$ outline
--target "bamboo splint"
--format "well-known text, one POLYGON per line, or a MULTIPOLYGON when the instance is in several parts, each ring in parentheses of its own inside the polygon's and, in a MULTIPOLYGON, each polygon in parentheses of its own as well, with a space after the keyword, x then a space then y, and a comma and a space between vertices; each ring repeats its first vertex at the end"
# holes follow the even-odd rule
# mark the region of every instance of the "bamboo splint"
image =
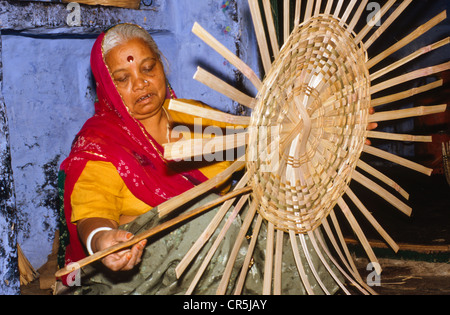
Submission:
POLYGON ((268 224, 266 242, 266 252, 265 250, 266 257, 264 267, 263 290, 263 295, 270 295, 272 287, 272 279, 274 252, 274 244, 275 228, 273 223, 269 222, 268 224))
MULTIPOLYGON (((183 160, 188 161, 201 157, 208 157, 208 155, 220 154, 222 156, 223 151, 243 147, 248 143, 249 136, 247 132, 241 132, 243 133, 232 134, 224 136, 218 136, 206 139, 196 139, 180 140, 174 143, 170 143, 163 145, 164 149, 164 158, 168 160, 177 161, 183 160)), ((210 157, 212 161, 215 157, 210 157)))
POLYGON ((259 5, 258 0, 248 0, 249 7, 253 22, 257 41, 263 66, 265 73, 268 73, 271 67, 272 62, 270 57, 269 48, 266 40, 266 36, 262 19, 261 14, 260 6, 259 5))
POLYGON ((20 284, 24 286, 25 286, 37 279, 39 277, 39 273, 36 271, 27 258, 23 252, 20 245, 18 243, 17 245, 18 266, 19 272, 20 284))
POLYGON ((310 283, 307 275, 306 275, 302 260, 300 254, 295 232, 292 230, 290 230, 289 233, 292 251, 293 251, 294 257, 299 274, 304 287, 306 291, 309 295, 313 295, 315 294, 310 283))
POLYGON ((429 21, 418 28, 410 34, 378 55, 368 61, 367 68, 370 69, 377 64, 392 54, 405 46, 424 34, 440 23, 448 17, 445 10, 429 21))
POLYGON ((365 43, 364 41, 364 47, 367 51, 375 41, 388 29, 391 25, 404 11, 412 2, 414 0, 404 0, 386 20, 374 33, 365 43))
POLYGON ((240 104, 245 106, 249 108, 253 108, 255 99, 249 96, 230 85, 198 66, 197 71, 194 75, 194 79, 204 84, 214 90, 226 96, 240 104))
POLYGON ((188 191, 170 199, 162 204, 158 206, 158 212, 160 217, 164 217, 170 213, 186 203, 207 192, 216 187, 220 186, 224 182, 229 179, 232 174, 244 167, 243 157, 235 162, 229 167, 225 170, 216 176, 191 189, 188 191))
POLYGON ((370 91, 372 95, 379 92, 398 85, 403 83, 427 76, 433 75, 450 69, 450 62, 446 62, 446 63, 439 65, 425 68, 408 73, 395 78, 390 79, 376 85, 372 86, 370 91))
POLYGON ((360 19, 362 14, 366 8, 369 0, 362 0, 357 10, 347 28, 348 32, 352 33, 356 25, 360 19))
POLYGON ((405 109, 401 110, 397 110, 384 112, 378 112, 374 114, 369 117, 369 122, 380 122, 384 121, 415 117, 420 116, 424 116, 434 114, 441 113, 446 111, 447 105, 443 104, 444 105, 427 106, 423 106, 405 109))
POLYGON ((366 25, 357 35, 355 39, 355 43, 360 43, 367 35, 380 20, 389 10, 395 3, 398 0, 389 0, 381 9, 378 13, 379 14, 375 14, 372 18, 366 25))
POLYGON ((414 162, 408 160, 404 158, 400 157, 388 152, 384 151, 374 147, 365 145, 363 152, 379 157, 386 160, 403 166, 424 174, 429 176, 431 175, 433 170, 414 162))
POLYGON ((211 209, 229 199, 234 198, 240 195, 249 193, 251 190, 250 186, 239 190, 237 190, 210 202, 207 204, 183 214, 175 218, 165 222, 155 227, 141 233, 129 241, 117 244, 101 251, 95 253, 77 262, 70 264, 56 272, 55 277, 59 278, 86 266, 107 256, 118 251, 129 248, 143 240, 149 238, 170 228, 205 212, 211 209))
MULTIPOLYGON (((175 270, 178 279, 183 273, 188 266, 210 238, 216 230, 226 214, 231 207, 234 202, 235 202, 236 198, 233 198, 228 200, 222 205, 213 219, 205 230, 186 254, 177 266, 175 270)), ((238 190, 242 189, 247 185, 248 181, 248 172, 246 172, 240 180, 235 186, 234 190, 238 190)))
POLYGON ((368 131, 368 138, 372 138, 390 140, 398 141, 415 142, 432 142, 432 136, 422 136, 403 134, 396 134, 384 132, 372 131, 368 131))
POLYGON ((263 5, 265 16, 266 22, 268 29, 269 37, 271 45, 273 56, 275 58, 277 58, 279 54, 279 47, 277 35, 276 33, 274 20, 273 18, 270 0, 263 0, 263 5))
POLYGON ((75 2, 83 4, 92 5, 112 6, 117 7, 133 9, 139 9, 140 5, 140 0, 62 0, 63 3, 68 3, 75 2))
POLYGON ((262 86, 262 82, 252 69, 216 39, 196 22, 191 31, 217 52, 233 65, 246 77, 250 80, 255 87, 259 90, 262 86))
POLYGON ((422 93, 441 87, 443 84, 443 80, 439 80, 429 84, 418 87, 401 92, 390 95, 383 97, 372 99, 371 104, 372 107, 375 107, 395 102, 412 97, 418 94, 422 93))

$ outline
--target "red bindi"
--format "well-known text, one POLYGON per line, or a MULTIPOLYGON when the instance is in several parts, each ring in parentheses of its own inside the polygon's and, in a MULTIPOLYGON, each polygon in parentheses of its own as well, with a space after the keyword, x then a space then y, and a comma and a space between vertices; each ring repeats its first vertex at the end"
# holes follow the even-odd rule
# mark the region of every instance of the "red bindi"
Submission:
POLYGON ((127 57, 127 61, 131 63, 134 61, 134 57, 130 55, 130 56, 127 57))

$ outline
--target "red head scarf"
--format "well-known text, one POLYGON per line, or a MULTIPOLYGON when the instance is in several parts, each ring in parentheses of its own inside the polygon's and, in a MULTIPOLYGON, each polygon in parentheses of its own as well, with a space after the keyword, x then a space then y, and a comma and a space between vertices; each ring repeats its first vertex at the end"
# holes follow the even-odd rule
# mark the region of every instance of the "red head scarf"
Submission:
POLYGON ((88 161, 104 161, 112 163, 116 168, 130 191, 138 198, 154 208, 165 201, 186 191, 207 179, 202 173, 197 170, 181 173, 172 170, 163 157, 163 147, 156 142, 139 121, 133 118, 128 112, 121 97, 118 92, 105 63, 101 45, 106 34, 102 33, 95 42, 91 54, 91 67, 96 81, 98 101, 95 105, 95 115, 86 122, 74 141, 70 155, 61 165, 61 172, 65 173, 64 190, 64 214, 70 239, 65 252, 65 264, 78 261, 86 256, 78 237, 76 226, 71 223, 71 196, 74 186, 88 161))

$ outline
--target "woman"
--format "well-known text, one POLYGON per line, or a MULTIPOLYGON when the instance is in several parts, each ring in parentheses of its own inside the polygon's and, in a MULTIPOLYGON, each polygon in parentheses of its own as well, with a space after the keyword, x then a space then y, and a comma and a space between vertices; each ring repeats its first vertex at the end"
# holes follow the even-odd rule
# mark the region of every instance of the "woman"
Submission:
MULTIPOLYGON (((196 169, 177 170, 163 158, 163 144, 178 140, 170 130, 177 124, 193 125, 193 117, 167 110, 167 98, 173 98, 174 94, 168 86, 164 71, 161 53, 150 35, 139 26, 128 24, 121 24, 100 35, 92 48, 91 65, 96 82, 98 100, 95 105, 95 115, 86 122, 74 141, 70 155, 62 164, 60 175, 63 200, 61 235, 60 266, 78 261, 86 256, 133 237, 132 233, 123 230, 123 226, 128 224, 143 214, 148 215, 146 220, 156 224, 157 218, 155 207, 167 200, 182 193, 214 176, 229 166, 228 162, 203 165, 196 169)), ((146 243, 145 239, 131 248, 105 257, 102 262, 107 268, 123 275, 125 271, 132 271, 140 263, 146 243)), ((202 120, 207 124, 213 121, 202 120)), ((202 231, 197 226, 195 231, 202 231)), ((162 292, 155 289, 153 293, 162 292)))

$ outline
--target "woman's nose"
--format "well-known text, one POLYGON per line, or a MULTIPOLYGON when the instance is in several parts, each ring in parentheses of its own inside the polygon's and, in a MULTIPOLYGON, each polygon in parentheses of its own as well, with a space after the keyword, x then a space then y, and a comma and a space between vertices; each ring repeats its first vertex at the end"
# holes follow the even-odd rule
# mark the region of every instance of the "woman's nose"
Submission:
POLYGON ((133 89, 136 90, 142 89, 147 86, 149 82, 144 78, 142 77, 138 77, 134 80, 133 85, 133 89))

